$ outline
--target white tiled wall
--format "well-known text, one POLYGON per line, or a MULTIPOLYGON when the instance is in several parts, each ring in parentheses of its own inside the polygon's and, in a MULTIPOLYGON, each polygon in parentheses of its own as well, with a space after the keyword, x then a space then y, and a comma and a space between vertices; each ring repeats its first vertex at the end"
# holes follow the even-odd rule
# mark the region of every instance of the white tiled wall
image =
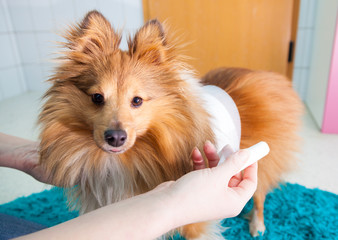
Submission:
POLYGON ((301 0, 299 19, 298 26, 297 39, 295 55, 295 60, 293 78, 293 82, 295 90, 299 93, 300 97, 304 100, 306 98, 310 67, 312 55, 312 48, 314 28, 315 23, 317 0, 301 0))
POLYGON ((25 82, 20 59, 18 49, 16 42, 15 33, 8 9, 7 2, 3 0, 0 0, 0 100, 11 97, 26 91, 27 87, 25 82))
MULTIPOLYGON (((125 33, 132 33, 143 24, 142 0, 0 0, 0 100, 31 90, 44 90, 47 86, 46 80, 51 73, 53 66, 52 59, 56 57, 53 53, 58 51, 56 41, 63 40, 58 35, 67 25, 81 20, 88 11, 96 9, 103 13, 113 25, 118 28, 123 28, 125 33)), ((127 45, 124 40, 120 46, 125 49, 127 45)))
MULTIPOLYGON (((53 65, 50 60, 56 57, 53 53, 57 51, 55 42, 62 40, 57 34, 64 29, 66 25, 82 19, 86 12, 93 9, 101 11, 110 21, 115 27, 122 28, 127 32, 133 32, 142 25, 143 21, 141 0, 0 0, 0 100, 31 90, 44 90, 47 86, 45 81, 51 73, 53 65)), ((318 0, 301 0, 297 42, 296 48, 293 83, 294 87, 304 100, 306 95, 310 64, 316 5, 318 0)), ((126 42, 124 38, 121 44, 122 48, 126 49, 126 42)))

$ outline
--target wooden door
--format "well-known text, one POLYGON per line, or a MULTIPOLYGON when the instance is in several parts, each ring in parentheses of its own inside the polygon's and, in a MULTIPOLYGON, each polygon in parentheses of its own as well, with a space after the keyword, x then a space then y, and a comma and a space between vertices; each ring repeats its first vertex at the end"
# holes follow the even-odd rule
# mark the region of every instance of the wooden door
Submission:
POLYGON ((190 43, 185 48, 185 54, 193 58, 188 62, 202 75, 214 68, 223 66, 232 67, 243 67, 247 68, 273 71, 288 75, 291 79, 292 73, 292 61, 288 63, 290 41, 295 41, 298 15, 299 0, 179 0, 143 0, 144 16, 145 21, 150 19, 157 18, 161 21, 167 21, 169 26, 176 31, 184 38, 185 42, 190 43))

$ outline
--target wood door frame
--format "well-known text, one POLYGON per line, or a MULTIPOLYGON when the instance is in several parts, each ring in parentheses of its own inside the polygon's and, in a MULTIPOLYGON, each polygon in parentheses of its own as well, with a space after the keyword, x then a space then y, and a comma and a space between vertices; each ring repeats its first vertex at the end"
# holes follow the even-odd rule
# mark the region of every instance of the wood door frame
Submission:
POLYGON ((293 77, 294 64, 295 60, 295 51, 297 39, 298 28, 298 24, 300 8, 300 0, 294 0, 293 3, 292 19, 291 34, 291 40, 293 43, 293 48, 291 49, 292 61, 290 62, 288 62, 286 75, 287 75, 290 80, 292 81, 293 77))

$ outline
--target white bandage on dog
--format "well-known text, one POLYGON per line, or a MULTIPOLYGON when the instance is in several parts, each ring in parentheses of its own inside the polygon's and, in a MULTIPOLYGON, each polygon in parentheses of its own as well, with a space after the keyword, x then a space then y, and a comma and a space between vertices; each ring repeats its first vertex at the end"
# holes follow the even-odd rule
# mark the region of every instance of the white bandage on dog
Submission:
MULTIPOLYGON (((210 123, 215 135, 217 153, 220 155, 219 165, 231 154, 238 151, 240 146, 241 128, 240 116, 235 103, 231 97, 223 90, 216 86, 208 85, 203 87, 203 96, 205 108, 210 115, 211 116, 210 123)), ((268 154, 270 150, 268 144, 264 142, 261 142, 247 149, 250 153, 249 161, 240 169, 242 170, 268 154)))
POLYGON ((210 121, 211 127, 214 133, 217 152, 220 154, 222 149, 227 145, 231 146, 232 151, 228 151, 228 155, 239 150, 241 134, 241 127, 240 116, 236 105, 232 98, 223 90, 216 86, 210 85, 202 86, 203 92, 204 107, 211 117, 210 121))

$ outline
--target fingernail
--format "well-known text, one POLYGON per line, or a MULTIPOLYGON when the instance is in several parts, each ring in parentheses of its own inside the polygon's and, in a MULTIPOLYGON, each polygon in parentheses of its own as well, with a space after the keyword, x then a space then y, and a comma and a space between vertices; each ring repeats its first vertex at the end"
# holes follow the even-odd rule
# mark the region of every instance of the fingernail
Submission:
POLYGON ((192 156, 194 163, 200 163, 204 162, 202 155, 202 153, 200 151, 197 147, 195 147, 192 153, 192 156))
POLYGON ((194 146, 193 153, 197 153, 197 154, 201 152, 199 150, 196 146, 195 148, 194 146))
POLYGON ((196 157, 200 157, 202 155, 200 151, 196 146, 193 150, 192 155, 196 157))
POLYGON ((210 140, 207 140, 205 143, 205 147, 209 150, 215 150, 215 146, 213 144, 210 140))
POLYGON ((248 158, 249 156, 249 152, 247 150, 243 149, 239 150, 238 153, 237 151, 235 155, 241 158, 248 158))

